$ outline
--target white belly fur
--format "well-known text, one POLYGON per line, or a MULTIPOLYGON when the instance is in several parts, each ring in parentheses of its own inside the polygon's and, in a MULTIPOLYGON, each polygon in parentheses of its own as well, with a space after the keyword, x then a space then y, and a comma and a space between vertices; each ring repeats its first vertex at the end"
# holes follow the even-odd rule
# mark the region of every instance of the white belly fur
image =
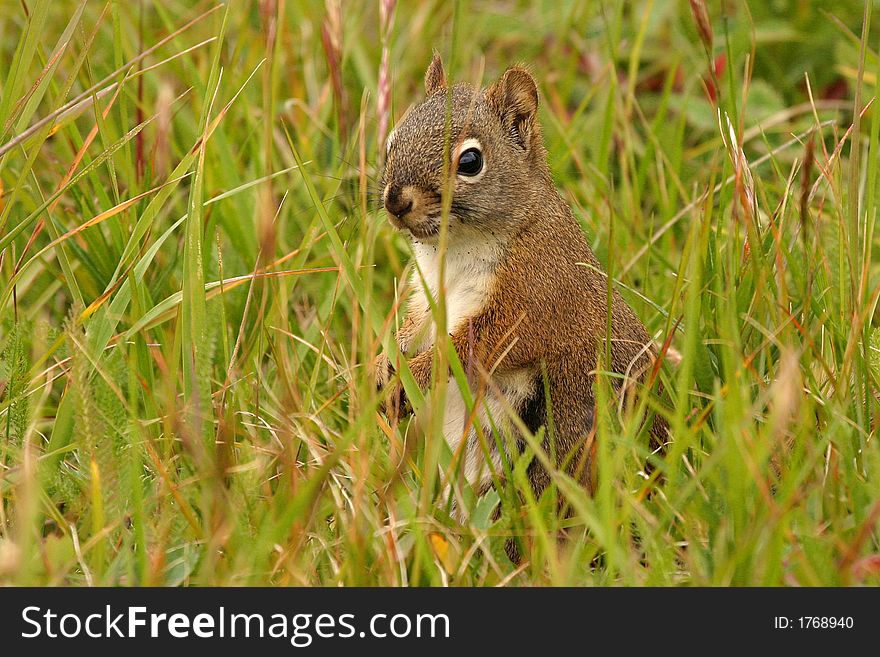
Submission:
POLYGON ((448 383, 444 412, 444 436, 452 451, 454 462, 459 461, 457 468, 450 474, 457 476, 463 474, 466 481, 479 490, 491 482, 493 470, 497 475, 502 474, 500 457, 492 427, 500 432, 500 444, 505 446, 515 428, 510 415, 519 411, 521 404, 532 392, 534 384, 534 374, 529 370, 524 368, 513 372, 507 372, 503 375, 493 374, 492 382, 500 391, 504 399, 494 391, 487 390, 478 410, 476 422, 466 424, 468 417, 467 409, 456 381, 451 377, 448 383), (475 424, 481 427, 485 445, 483 445, 475 428, 475 424), (486 450, 490 455, 491 469, 486 461, 486 450))
MULTIPOLYGON (((490 294, 493 284, 495 267, 502 254, 502 246, 497 242, 471 240, 463 244, 451 244, 447 250, 444 286, 439 285, 440 261, 437 248, 431 244, 413 243, 419 271, 414 272, 412 310, 419 315, 427 317, 427 325, 421 333, 421 344, 413 345, 416 352, 431 348, 436 340, 436 327, 424 289, 422 277, 435 301, 443 292, 446 306, 446 329, 452 333, 482 309, 490 294)), ((461 461, 454 474, 461 475, 472 485, 480 489, 491 481, 491 470, 486 462, 485 453, 473 425, 465 429, 467 410, 457 383, 451 376, 447 386, 443 423, 443 434, 456 460, 461 461)), ((493 424, 502 434, 502 445, 513 426, 508 409, 518 411, 522 401, 531 394, 534 383, 534 374, 528 367, 512 372, 492 375, 492 384, 506 397, 506 403, 488 386, 477 416, 478 423, 482 428, 494 470, 499 473, 502 465, 491 428, 493 424)))
MULTIPOLYGON (((446 307, 446 330, 451 334, 467 319, 474 316, 482 309, 488 298, 494 282, 494 270, 502 253, 502 246, 496 242, 483 241, 466 244, 451 244, 446 251, 444 285, 440 284, 440 257, 436 246, 416 242, 414 247, 418 268, 413 274, 412 284, 415 289, 412 301, 413 308, 417 313, 431 315, 430 306, 423 287, 422 276, 435 302, 443 293, 446 307)), ((432 315, 428 320, 429 325, 424 337, 425 342, 422 346, 426 348, 434 344, 436 337, 436 327, 432 315)))

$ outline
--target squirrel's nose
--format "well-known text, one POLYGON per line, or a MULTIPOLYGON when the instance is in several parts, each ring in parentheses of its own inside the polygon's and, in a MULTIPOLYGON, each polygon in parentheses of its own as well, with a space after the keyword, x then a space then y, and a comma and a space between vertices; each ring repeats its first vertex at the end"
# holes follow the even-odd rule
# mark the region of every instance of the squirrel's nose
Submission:
POLYGON ((412 196, 399 186, 390 183, 386 189, 384 205, 388 212, 399 218, 406 214, 412 209, 413 203, 412 196))

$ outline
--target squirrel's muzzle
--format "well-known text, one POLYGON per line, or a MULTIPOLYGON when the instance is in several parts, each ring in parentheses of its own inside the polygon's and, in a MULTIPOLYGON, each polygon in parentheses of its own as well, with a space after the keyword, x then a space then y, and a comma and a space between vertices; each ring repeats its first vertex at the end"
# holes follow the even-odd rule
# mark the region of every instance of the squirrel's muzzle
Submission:
POLYGON ((386 210, 397 218, 400 219, 412 210, 413 204, 413 197, 411 189, 407 188, 403 188, 397 185, 390 184, 386 187, 384 203, 386 210))

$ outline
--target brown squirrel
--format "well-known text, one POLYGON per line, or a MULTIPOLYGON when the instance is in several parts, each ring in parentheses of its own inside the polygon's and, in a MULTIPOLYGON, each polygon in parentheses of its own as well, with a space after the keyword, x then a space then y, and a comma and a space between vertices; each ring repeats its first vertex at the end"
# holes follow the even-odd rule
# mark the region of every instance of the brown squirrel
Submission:
MULTIPOLYGON (((392 224, 410 236, 418 266, 413 279, 414 295, 396 338, 417 383, 423 391, 431 385, 436 326, 424 285, 436 299, 445 294, 446 328, 464 369, 479 373, 471 383, 481 408, 472 423, 454 378, 448 385, 444 413, 444 437, 463 463, 464 476, 482 494, 492 485, 492 476, 473 424, 481 423, 496 474, 501 472, 500 457, 490 426, 519 438, 512 443, 522 449, 525 445, 510 416, 515 411, 532 434, 548 423, 546 381, 552 413, 552 431, 546 427, 543 449, 591 492, 595 485, 592 460, 594 404, 593 382, 599 355, 605 355, 608 283, 574 216, 553 183, 537 116, 538 94, 535 80, 523 67, 511 67, 486 90, 460 83, 448 90, 441 59, 436 53, 425 75, 426 100, 412 109, 389 136, 382 186, 384 204, 392 224), (450 149, 449 175, 454 175, 445 254, 445 279, 440 281, 439 235, 443 213, 444 157, 447 142, 450 149), (448 93, 451 97, 451 124, 447 122, 448 93)), ((618 374, 616 385, 642 380, 657 356, 645 327, 615 290, 611 306, 611 363, 602 366, 618 374)), ((376 362, 377 388, 392 388, 385 406, 406 408, 406 399, 391 363, 384 354, 376 362)), ((527 474, 537 497, 550 482, 550 474, 533 458, 527 474)), ((663 444, 666 422, 656 415, 651 431, 653 447, 663 444)))

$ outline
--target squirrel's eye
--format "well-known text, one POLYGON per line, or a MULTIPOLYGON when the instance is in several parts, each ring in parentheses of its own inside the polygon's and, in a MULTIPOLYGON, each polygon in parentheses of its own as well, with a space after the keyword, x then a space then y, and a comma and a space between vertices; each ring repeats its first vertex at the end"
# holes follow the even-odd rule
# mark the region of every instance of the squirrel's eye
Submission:
POLYGON ((467 176, 475 176, 480 173, 483 167, 483 156, 479 149, 475 148, 470 148, 461 153, 458 163, 457 174, 467 176))

